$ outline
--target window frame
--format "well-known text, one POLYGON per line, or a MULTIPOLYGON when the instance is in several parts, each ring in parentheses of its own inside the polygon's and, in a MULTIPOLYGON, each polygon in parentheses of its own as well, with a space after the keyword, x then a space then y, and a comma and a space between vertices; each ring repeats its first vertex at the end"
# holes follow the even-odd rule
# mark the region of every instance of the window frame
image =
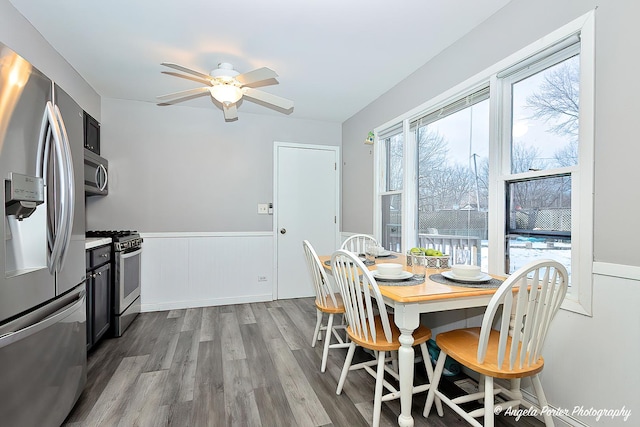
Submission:
POLYGON ((401 122, 404 134, 404 184, 401 192, 402 202, 402 251, 415 245, 415 238, 417 203, 417 174, 415 156, 416 143, 410 127, 411 122, 431 111, 444 106, 489 84, 490 89, 489 180, 489 245, 492 249, 488 264, 490 273, 504 274, 506 203, 504 195, 506 178, 510 175, 510 146, 504 143, 505 137, 511 133, 511 123, 504 124, 504 108, 511 108, 503 102, 504 92, 499 75, 551 49, 571 36, 580 34, 580 106, 578 166, 542 171, 534 171, 518 174, 519 179, 562 173, 570 173, 572 178, 572 250, 572 285, 562 305, 563 309, 586 315, 592 315, 593 220, 594 162, 595 30, 594 10, 580 17, 408 112, 374 129, 376 148, 374 152, 374 218, 375 236, 381 237, 381 196, 391 194, 384 191, 383 171, 384 153, 377 136, 401 122), (505 163, 509 163, 509 169, 505 169, 505 163))
POLYGON ((402 220, 401 221, 401 247, 404 247, 405 241, 405 228, 404 217, 406 209, 405 205, 406 201, 405 193, 408 182, 407 180, 406 167, 407 160, 406 151, 406 134, 403 122, 397 122, 389 126, 385 126, 383 130, 375 130, 374 135, 374 176, 376 177, 374 185, 374 237, 382 244, 383 236, 382 200, 387 196, 399 195, 401 199, 402 220), (386 157, 388 151, 387 146, 383 141, 400 134, 403 134, 403 181, 401 189, 387 191, 388 177, 388 163, 386 157))
MULTIPOLYGON (((518 69, 518 64, 512 67, 513 71, 503 76, 498 72, 497 84, 500 85, 502 114, 496 118, 502 130, 501 150, 503 157, 499 167, 499 178, 504 191, 508 193, 506 189, 509 184, 519 182, 530 182, 537 179, 553 178, 563 176, 568 176, 572 179, 571 192, 571 202, 575 200, 573 193, 578 190, 574 184, 573 176, 581 169, 580 157, 577 165, 544 169, 535 171, 519 172, 513 172, 512 162, 513 140, 512 129, 513 119, 512 114, 513 86, 547 69, 563 62, 581 53, 581 45, 578 37, 572 36, 557 44, 560 46, 551 47, 548 52, 542 51, 536 58, 535 62, 525 60, 526 64, 518 69)), ((503 222, 505 230, 503 243, 504 251, 503 266, 502 273, 507 275, 506 258, 509 230, 509 202, 506 201, 505 210, 498 220, 503 222)), ((573 229, 569 236, 572 245, 571 258, 572 266, 581 255, 572 251, 574 247, 580 239, 573 235, 573 229)), ((551 237, 555 234, 560 235, 564 233, 540 232, 540 236, 551 237)), ((576 274, 571 270, 571 282, 577 280, 576 274)), ((574 216, 572 207, 572 229, 574 220, 579 222, 579 218, 574 216)), ((578 146, 582 144, 580 136, 578 146)), ((521 234, 519 231, 513 234, 521 234)))

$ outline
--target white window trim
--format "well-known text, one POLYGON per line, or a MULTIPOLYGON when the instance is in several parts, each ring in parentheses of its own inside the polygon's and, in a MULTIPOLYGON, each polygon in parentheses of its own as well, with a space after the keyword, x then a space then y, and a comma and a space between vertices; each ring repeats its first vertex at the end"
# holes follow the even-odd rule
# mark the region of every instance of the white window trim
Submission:
MULTIPOLYGON (((461 83, 402 115, 374 129, 376 148, 374 152, 374 223, 376 236, 380 238, 381 228, 382 163, 384 154, 381 149, 376 135, 397 123, 403 122, 405 180, 403 189, 402 238, 403 250, 415 244, 415 211, 409 204, 415 205, 415 197, 409 198, 406 194, 415 194, 415 189, 410 186, 415 180, 415 162, 407 155, 415 146, 415 138, 410 135, 409 124, 412 120, 482 86, 489 84, 491 89, 490 106, 491 113, 489 162, 493 165, 498 165, 504 160, 504 153, 500 151, 500 142, 504 129, 500 129, 498 119, 502 113, 497 109, 501 95, 496 75, 506 69, 545 50, 572 35, 580 32, 581 44, 580 66, 581 72, 580 89, 579 158, 580 170, 573 174, 574 186, 572 208, 577 214, 572 222, 572 241, 579 240, 579 244, 572 245, 572 286, 562 305, 563 309, 587 315, 592 314, 593 252, 594 130, 595 116, 594 106, 595 86, 595 11, 590 11, 555 31, 520 50, 461 83)), ((490 168, 489 225, 489 246, 494 247, 504 241, 504 220, 505 204, 504 197, 499 197, 502 192, 497 168, 490 168)), ((489 272, 504 272, 503 250, 498 254, 489 255, 489 272)))
MULTIPOLYGON (((374 194, 373 201, 374 215, 373 227, 374 225, 373 236, 380 242, 382 242, 383 233, 382 232, 382 218, 381 214, 382 200, 383 196, 394 195, 400 195, 402 203, 402 211, 404 216, 406 199, 405 195, 406 187, 406 171, 403 181, 403 188, 399 190, 386 191, 386 170, 385 147, 382 143, 383 138, 379 138, 378 134, 382 129, 379 127, 374 133, 374 184, 373 188, 374 194)), ((405 148, 406 148, 406 139, 403 140, 403 167, 405 167, 407 159, 405 148)), ((406 133, 403 124, 403 138, 406 138, 406 133)), ((404 234, 401 238, 404 243, 404 234)), ((391 126, 387 126, 383 129, 387 129, 391 126)), ((394 125, 398 125, 397 121, 394 125)), ((402 221, 404 223, 404 217, 402 221)))

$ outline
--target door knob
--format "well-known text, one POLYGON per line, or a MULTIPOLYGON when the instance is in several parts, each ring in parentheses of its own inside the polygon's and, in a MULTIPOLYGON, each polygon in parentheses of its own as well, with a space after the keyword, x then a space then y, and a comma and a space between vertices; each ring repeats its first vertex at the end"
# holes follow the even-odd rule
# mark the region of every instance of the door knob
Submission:
POLYGON ((280 231, 281 234, 286 234, 286 232, 287 232, 285 228, 281 228, 280 231))

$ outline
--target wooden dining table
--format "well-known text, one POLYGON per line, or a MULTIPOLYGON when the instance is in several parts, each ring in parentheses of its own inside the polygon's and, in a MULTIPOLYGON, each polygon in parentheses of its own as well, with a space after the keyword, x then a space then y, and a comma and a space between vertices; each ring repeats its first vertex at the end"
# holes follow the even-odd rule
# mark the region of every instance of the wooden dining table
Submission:
MULTIPOLYGON (((391 285, 385 285, 383 281, 376 282, 387 306, 393 307, 395 323, 401 332, 399 340, 401 344, 398 354, 398 363, 400 383, 400 394, 401 412, 398 418, 398 425, 404 427, 414 426, 414 421, 411 414, 412 408, 412 395, 414 372, 414 354, 412 333, 420 325, 420 314, 442 311, 487 306, 497 287, 486 288, 466 287, 461 284, 444 284, 433 281, 428 277, 447 270, 427 269, 424 283, 405 286, 391 285)), ((378 257, 375 264, 369 266, 368 270, 376 270, 376 264, 391 262, 403 264, 405 271, 411 271, 411 267, 407 266, 406 257, 401 254, 392 253, 389 257, 378 257)), ((332 257, 328 256, 319 256, 320 260, 330 273, 331 269, 327 262, 332 257)), ((505 277, 491 276, 504 281, 505 277)))

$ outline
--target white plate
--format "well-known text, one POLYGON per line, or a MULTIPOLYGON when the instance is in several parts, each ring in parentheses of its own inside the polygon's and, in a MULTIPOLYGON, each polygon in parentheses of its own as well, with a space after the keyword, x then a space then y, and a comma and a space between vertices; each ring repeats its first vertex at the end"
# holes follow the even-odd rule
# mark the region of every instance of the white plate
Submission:
POLYGON ((386 251, 381 251, 375 256, 378 257, 385 257, 391 255, 391 251, 390 251, 384 250, 386 251))
POLYGON ((477 276, 473 277, 461 277, 456 275, 451 271, 445 271, 441 275, 451 280, 462 282, 483 282, 491 280, 492 277, 487 274, 483 273, 477 276))
POLYGON ((411 272, 403 271, 401 274, 397 275, 390 275, 392 276, 379 274, 377 270, 372 270, 371 272, 373 277, 377 279, 388 280, 405 280, 410 278, 414 276, 411 272))

